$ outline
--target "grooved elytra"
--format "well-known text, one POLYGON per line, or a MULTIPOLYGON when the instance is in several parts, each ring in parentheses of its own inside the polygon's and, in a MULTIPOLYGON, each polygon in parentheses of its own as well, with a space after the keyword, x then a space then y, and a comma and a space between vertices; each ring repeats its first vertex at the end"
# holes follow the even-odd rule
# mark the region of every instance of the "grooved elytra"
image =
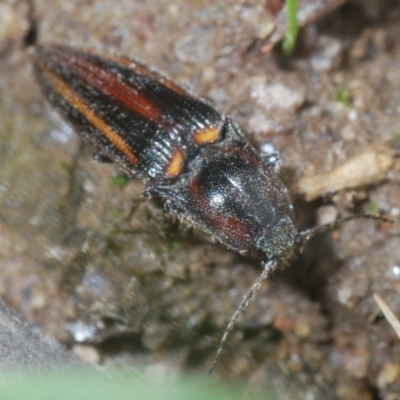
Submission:
POLYGON ((45 66, 41 66, 44 77, 48 79, 58 93, 75 108, 92 124, 108 138, 113 145, 121 151, 124 156, 135 166, 138 164, 138 160, 132 151, 132 150, 114 130, 103 120, 95 112, 74 90, 59 78, 45 66))

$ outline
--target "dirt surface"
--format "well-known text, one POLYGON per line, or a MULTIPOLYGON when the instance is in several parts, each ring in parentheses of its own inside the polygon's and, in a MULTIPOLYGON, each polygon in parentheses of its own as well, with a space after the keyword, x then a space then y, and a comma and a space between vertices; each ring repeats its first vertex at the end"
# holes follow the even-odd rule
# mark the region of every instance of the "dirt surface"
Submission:
MULTIPOLYGON (((225 326, 260 270, 260 262, 234 253, 177 220, 162 209, 162 202, 141 199, 143 184, 135 179, 126 179, 113 165, 94 163, 90 146, 83 143, 46 103, 32 76, 29 54, 23 43, 28 27, 26 2, 2 1, 0 7, 0 296, 47 332, 70 346, 89 340, 100 354, 96 362, 130 369, 159 367, 167 373, 188 370, 204 375, 209 368, 225 326)), ((399 163, 397 157, 400 140, 400 5, 397 1, 353 1, 303 29, 295 54, 286 60, 278 50, 271 52, 266 33, 273 17, 264 4, 256 1, 186 2, 182 0, 117 1, 40 1, 35 1, 40 43, 53 42, 117 52, 142 60, 212 101, 220 112, 232 115, 256 147, 279 149, 283 162, 282 175, 294 198, 299 230, 354 212, 381 212, 396 218, 400 212, 399 163), (300 180, 316 176, 322 183, 332 170, 340 186, 326 186, 311 203, 308 189, 299 186, 300 180), (373 161, 366 166, 362 154, 369 153, 392 157, 385 168, 373 161), (356 177, 348 172, 344 165, 355 165, 356 177)), ((283 399, 393 399, 400 390, 400 341, 375 304, 373 294, 377 292, 400 318, 400 255, 399 226, 356 220, 312 241, 303 255, 263 284, 255 300, 240 320, 213 379, 243 381, 256 392, 266 386, 274 387, 283 399)))

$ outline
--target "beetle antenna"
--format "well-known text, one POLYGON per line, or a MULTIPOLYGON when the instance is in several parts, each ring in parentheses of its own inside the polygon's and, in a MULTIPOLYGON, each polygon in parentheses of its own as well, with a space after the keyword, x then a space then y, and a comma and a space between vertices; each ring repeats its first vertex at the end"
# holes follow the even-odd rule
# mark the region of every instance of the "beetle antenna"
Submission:
POLYGON ((372 219, 379 220, 385 222, 393 223, 392 219, 385 217, 379 214, 357 214, 338 219, 335 221, 303 231, 298 233, 295 239, 295 242, 298 246, 300 252, 303 252, 305 246, 310 239, 317 234, 329 231, 346 222, 355 219, 372 219))
POLYGON ((264 268, 262 272, 257 278, 253 284, 251 288, 246 294, 243 299, 227 326, 223 336, 220 341, 218 349, 212 365, 208 373, 209 377, 212 374, 217 364, 227 342, 228 337, 233 330, 236 322, 240 316, 242 312, 246 309, 250 302, 250 301, 254 299, 256 291, 260 288, 262 281, 268 278, 271 273, 276 269, 277 265, 277 259, 272 259, 267 262, 262 264, 264 268))

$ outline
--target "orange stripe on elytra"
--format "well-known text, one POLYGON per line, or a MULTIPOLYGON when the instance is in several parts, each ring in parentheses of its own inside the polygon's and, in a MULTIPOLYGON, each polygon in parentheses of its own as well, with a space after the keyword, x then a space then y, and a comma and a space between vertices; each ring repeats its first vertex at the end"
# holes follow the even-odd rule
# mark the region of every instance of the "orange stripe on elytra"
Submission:
POLYGON ((70 103, 93 125, 100 130, 115 147, 122 152, 127 159, 136 167, 138 163, 138 160, 130 148, 125 142, 106 122, 96 115, 96 114, 74 90, 67 84, 59 78, 51 71, 46 67, 42 63, 38 62, 44 74, 51 83, 56 91, 65 99, 70 103))
POLYGON ((197 131, 193 133, 195 144, 200 145, 209 143, 213 143, 216 141, 220 138, 220 131, 221 131, 220 127, 211 126, 197 131))
POLYGON ((178 175, 182 172, 184 161, 184 156, 183 152, 179 149, 176 149, 173 154, 168 164, 166 174, 166 178, 170 178, 174 177, 178 175))

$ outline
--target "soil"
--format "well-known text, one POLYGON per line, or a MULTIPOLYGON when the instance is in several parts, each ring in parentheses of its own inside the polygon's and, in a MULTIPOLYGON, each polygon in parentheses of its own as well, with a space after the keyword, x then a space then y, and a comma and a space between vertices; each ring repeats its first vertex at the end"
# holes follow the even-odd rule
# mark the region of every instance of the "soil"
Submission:
MULTIPOLYGON (((27 3, 10 0, 0 3, 0 296, 52 336, 71 347, 89 342, 96 352, 95 363, 127 369, 160 367, 166 376, 186 371, 204 376, 211 365, 217 345, 233 312, 260 272, 260 261, 238 255, 167 213, 161 201, 141 198, 144 183, 124 175, 113 165, 93 162, 91 148, 48 106, 33 77, 30 59, 32 49, 23 45, 29 28, 27 3)), ((126 55, 150 64, 213 103, 220 112, 233 117, 255 147, 279 150, 282 160, 282 177, 292 193, 299 230, 351 213, 379 212, 396 219, 400 211, 399 161, 400 129, 400 3, 391 0, 351 1, 302 28, 294 55, 283 57, 279 42, 274 49, 267 34, 280 14, 269 4, 251 0, 209 1, 158 0, 80 1, 36 0, 35 5, 39 44, 54 42, 126 55)), ((369 220, 354 220, 312 240, 303 253, 264 282, 251 305, 242 316, 214 374, 214 379, 247 384, 246 396, 255 396, 268 386, 282 399, 394 399, 400 392, 400 341, 372 298, 379 293, 395 315, 400 316, 400 243, 398 222, 392 225, 369 220)))

